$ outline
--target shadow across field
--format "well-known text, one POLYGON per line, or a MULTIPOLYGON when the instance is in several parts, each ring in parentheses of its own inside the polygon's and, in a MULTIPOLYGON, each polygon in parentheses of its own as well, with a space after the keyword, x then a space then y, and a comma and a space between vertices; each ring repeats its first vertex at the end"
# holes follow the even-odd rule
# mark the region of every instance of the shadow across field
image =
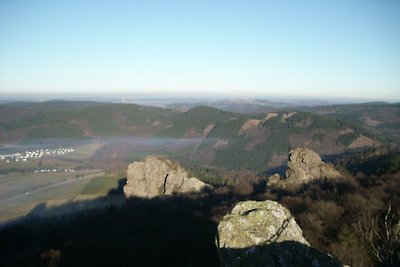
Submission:
MULTIPOLYGON (((230 193, 221 194, 207 192, 199 194, 181 195, 149 199, 133 198, 124 200, 123 204, 90 209, 103 198, 68 203, 59 207, 46 207, 44 203, 38 205, 23 219, 3 227, 0 231, 0 261, 3 266, 211 266, 221 266, 216 246, 217 225, 221 218, 231 210, 234 204, 243 199, 230 193), (77 212, 61 215, 49 216, 53 213, 57 214, 59 208, 77 212), (47 217, 38 217, 39 213, 47 217)), ((291 266, 308 266, 313 259, 325 259, 326 255, 316 250, 295 242, 274 243, 261 247, 238 249, 222 249, 219 256, 246 255, 231 266, 264 266, 270 259, 274 265, 282 254, 291 266), (251 261, 255 256, 268 261, 264 262, 251 261)), ((124 197, 118 189, 107 197, 124 197)))
MULTIPOLYGON (((109 205, 105 207, 94 209, 88 209, 98 202, 103 200, 98 199, 73 202, 57 207, 47 207, 43 204, 39 204, 23 219, 5 226, 0 231, 0 261, 3 266, 219 266, 219 262, 215 244, 217 221, 221 215, 225 214, 234 200, 230 195, 200 195, 176 196, 151 199, 126 199, 124 205, 109 205), (57 209, 77 211, 69 214, 50 216, 57 213, 57 209), (39 213, 47 217, 39 217, 39 213)), ((110 192, 109 197, 124 196, 117 192, 110 192)))
POLYGON ((118 185, 116 189, 111 189, 108 193, 109 195, 118 194, 123 194, 123 188, 126 184, 127 182, 127 178, 125 177, 118 180, 118 185))

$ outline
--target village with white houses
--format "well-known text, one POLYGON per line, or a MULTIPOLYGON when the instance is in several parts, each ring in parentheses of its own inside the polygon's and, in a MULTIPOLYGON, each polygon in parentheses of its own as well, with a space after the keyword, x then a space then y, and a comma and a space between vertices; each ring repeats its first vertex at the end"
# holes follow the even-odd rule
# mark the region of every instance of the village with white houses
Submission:
POLYGON ((41 158, 45 156, 50 156, 65 155, 65 154, 73 152, 75 150, 72 148, 60 148, 56 149, 40 149, 32 151, 27 151, 19 153, 8 154, 4 154, 0 155, 0 162, 4 162, 8 163, 15 162, 26 162, 30 160, 31 159, 37 159, 41 158))

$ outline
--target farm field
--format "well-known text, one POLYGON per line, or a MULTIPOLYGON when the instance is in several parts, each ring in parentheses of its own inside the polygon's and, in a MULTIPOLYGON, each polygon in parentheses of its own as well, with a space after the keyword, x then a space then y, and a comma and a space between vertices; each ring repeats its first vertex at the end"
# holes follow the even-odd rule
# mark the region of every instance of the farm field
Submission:
MULTIPOLYGON (((40 173, 36 174, 28 173, 4 175, 0 176, 0 191, 1 195, 0 202, 0 222, 4 222, 8 220, 34 213, 37 215, 55 215, 43 213, 47 208, 89 198, 93 199, 97 197, 104 196, 104 194, 98 194, 96 190, 92 190, 92 194, 81 197, 82 191, 87 184, 98 177, 104 176, 104 172, 97 170, 89 170, 76 173, 40 173), (41 206, 41 210, 34 210, 41 206)), ((97 191, 108 191, 113 189, 112 186, 109 188, 101 188, 97 191)), ((58 210, 57 212, 63 213, 69 211, 58 210)))
POLYGON ((75 147, 73 152, 65 155, 57 156, 45 156, 39 159, 33 159, 23 162, 0 162, 0 223, 8 221, 28 215, 48 216, 76 211, 77 208, 89 208, 107 205, 112 203, 117 204, 125 200, 119 195, 108 196, 108 194, 117 192, 120 185, 118 177, 106 176, 102 169, 95 169, 87 168, 87 164, 93 155, 100 146, 96 143, 82 145, 75 147))

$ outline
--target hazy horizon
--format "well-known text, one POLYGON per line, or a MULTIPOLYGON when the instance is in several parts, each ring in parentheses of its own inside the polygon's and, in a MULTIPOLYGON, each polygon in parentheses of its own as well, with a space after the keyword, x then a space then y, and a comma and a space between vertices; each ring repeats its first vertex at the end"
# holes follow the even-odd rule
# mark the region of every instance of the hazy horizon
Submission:
POLYGON ((36 102, 49 101, 87 101, 104 102, 137 103, 145 105, 157 101, 168 103, 196 103, 222 101, 230 101, 241 100, 246 101, 263 100, 273 102, 282 102, 286 103, 297 102, 299 103, 308 101, 317 103, 323 103, 324 105, 335 104, 353 104, 375 102, 381 102, 396 103, 400 102, 400 98, 378 98, 356 97, 328 97, 312 96, 290 95, 231 95, 218 95, 196 94, 183 94, 149 93, 66 93, 62 92, 58 93, 0 93, 1 102, 30 101, 36 102))

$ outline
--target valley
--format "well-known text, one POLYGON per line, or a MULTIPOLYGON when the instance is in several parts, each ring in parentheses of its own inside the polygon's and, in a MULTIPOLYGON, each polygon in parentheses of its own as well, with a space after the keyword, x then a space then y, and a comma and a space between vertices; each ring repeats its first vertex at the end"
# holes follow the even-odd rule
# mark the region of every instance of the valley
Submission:
POLYGON ((72 144, 76 142, 99 143, 101 147, 91 160, 94 165, 102 159, 104 153, 108 154, 104 161, 123 164, 148 154, 167 154, 188 164, 212 165, 223 168, 231 168, 235 166, 259 172, 264 172, 282 165, 290 148, 305 145, 319 153, 324 157, 330 157, 351 151, 371 147, 375 147, 399 142, 397 136, 399 131, 396 126, 400 106, 393 104, 380 104, 344 106, 327 106, 309 108, 305 111, 301 108, 285 111, 280 109, 275 111, 258 114, 234 113, 207 106, 194 107, 188 110, 141 106, 134 104, 124 104, 84 102, 52 101, 41 103, 29 103, 5 104, 0 106, 0 143, 4 146, 10 143, 28 145, 46 142, 56 145, 59 141, 72 144), (371 114, 370 105, 375 111, 374 124, 369 120, 363 120, 371 114), (235 158, 239 150, 241 159, 235 158))
POLYGON ((306 147, 312 149, 331 162, 361 151, 398 144, 396 137, 400 132, 395 126, 399 117, 400 106, 396 104, 363 104, 311 107, 285 111, 281 108, 294 108, 289 105, 276 104, 274 110, 259 114, 235 113, 208 106, 196 106, 187 110, 144 106, 132 104, 62 101, 40 102, 0 104, 0 149, 2 153, 0 165, 0 186, 2 197, 1 221, 28 214, 31 209, 42 201, 51 205, 54 201, 59 204, 81 199, 87 193, 85 187, 93 181, 101 181, 92 193, 93 197, 107 195, 125 175, 126 166, 133 161, 139 161, 150 155, 162 155, 178 161, 186 167, 201 175, 205 169, 218 173, 232 171, 253 173, 262 176, 276 172, 281 173, 287 161, 287 154, 293 147, 306 147))
MULTIPOLYGON (((19 227, 36 226, 28 230, 31 236, 44 234, 44 239, 30 239, 27 249, 33 256, 27 259, 38 259, 32 246, 38 246, 47 253, 56 253, 48 247, 54 238, 59 250, 70 254, 66 260, 73 262, 79 253, 79 246, 69 247, 68 242, 81 242, 87 246, 90 239, 98 239, 100 244, 105 244, 112 255, 120 254, 118 248, 128 249, 127 241, 142 248, 135 254, 121 256, 121 264, 132 258, 150 264, 160 264, 160 256, 149 261, 146 256, 153 244, 162 241, 156 248, 159 252, 169 248, 179 251, 188 244, 194 247, 196 242, 188 241, 194 235, 201 243, 202 254, 192 248, 180 266, 185 266, 194 259, 210 266, 219 266, 213 243, 216 226, 238 201, 253 199, 261 201, 267 199, 282 202, 295 217, 307 241, 320 250, 331 253, 341 261, 356 266, 371 266, 376 259, 368 254, 370 249, 355 226, 359 223, 361 228, 368 232, 372 227, 364 218, 380 221, 388 204, 396 206, 399 202, 397 186, 400 170, 398 117, 400 110, 399 104, 363 104, 308 107, 279 106, 260 113, 224 111, 211 106, 197 106, 186 109, 143 106, 132 104, 62 101, 9 103, 0 105, 0 224, 6 234, 15 231, 18 242, 25 242, 24 231, 19 227), (163 164, 168 161, 167 166, 173 169, 159 177, 159 184, 164 185, 163 195, 148 195, 145 190, 155 181, 156 173, 166 168, 163 164), (98 236, 93 231, 75 232, 78 227, 103 229, 106 221, 109 233, 118 236, 120 240, 115 240, 106 233, 98 236), (174 182, 187 190, 194 184, 206 185, 204 191, 174 191, 174 182), (289 164, 294 149, 313 156, 289 164), (308 171, 313 172, 316 180, 297 185, 300 176, 308 171), (143 230, 143 237, 134 231, 124 240, 121 231, 128 231, 131 224, 143 230), (136 167, 136 180, 130 180, 129 163, 147 161, 136 167), (294 165, 308 162, 311 157, 313 164, 302 169, 291 174, 294 165), (172 180, 174 170, 183 178, 182 182, 172 180), (203 261, 196 257, 204 254, 210 258, 203 261), (143 182, 142 176, 149 177, 148 184, 143 182), (174 225, 168 232, 164 225, 174 225), (365 206, 368 200, 373 202, 372 206, 365 206), (131 195, 127 196, 129 182, 131 195), (131 192, 140 192, 140 198, 131 192)), ((96 258, 88 258, 84 256, 90 266, 96 265, 96 258)), ((327 256, 316 251, 314 255, 322 259, 327 256)), ((172 264, 176 259, 165 256, 172 264)), ((398 215, 389 211, 393 219, 398 215)), ((103 256, 109 261, 115 257, 103 256)))
MULTIPOLYGON (((78 202, 84 199, 95 198, 108 195, 109 190, 118 190, 118 177, 108 175, 106 179, 113 181, 113 183, 108 182, 105 193, 104 186, 96 187, 97 184, 102 184, 101 178, 106 178, 106 169, 95 169, 88 165, 92 156, 98 147, 97 143, 89 144, 79 145, 73 148, 65 148, 49 149, 43 144, 30 145, 29 147, 36 147, 38 152, 33 152, 27 151, 8 154, 5 160, 0 163, 0 224, 17 218, 27 216, 50 216, 54 214, 61 214, 71 212, 75 212, 77 210, 60 209, 55 213, 46 215, 45 211, 47 207, 61 206, 71 202, 78 202), (43 207, 41 211, 36 208, 39 206, 43 207), (27 160, 18 160, 18 158, 25 159, 27 160)), ((107 205, 106 201, 99 206, 107 205)), ((13 148, 20 149, 23 147, 13 148)))

